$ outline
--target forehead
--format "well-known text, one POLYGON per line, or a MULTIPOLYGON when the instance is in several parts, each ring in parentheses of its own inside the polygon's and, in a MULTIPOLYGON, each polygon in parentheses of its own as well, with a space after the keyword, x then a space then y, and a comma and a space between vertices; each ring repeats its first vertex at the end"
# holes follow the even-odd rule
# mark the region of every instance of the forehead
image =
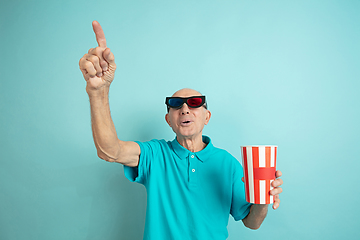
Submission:
POLYGON ((172 95, 172 97, 184 97, 197 96, 201 96, 202 94, 195 90, 187 88, 179 90, 172 95))

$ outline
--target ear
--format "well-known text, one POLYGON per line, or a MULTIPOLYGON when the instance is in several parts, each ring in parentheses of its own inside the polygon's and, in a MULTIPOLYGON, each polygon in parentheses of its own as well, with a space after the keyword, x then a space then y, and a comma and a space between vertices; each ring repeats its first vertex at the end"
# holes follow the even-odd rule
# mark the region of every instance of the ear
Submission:
POLYGON ((169 126, 171 127, 171 126, 169 118, 169 114, 168 113, 165 115, 165 119, 169 126))
POLYGON ((205 121, 205 125, 207 125, 211 117, 211 112, 209 110, 205 110, 207 111, 206 114, 205 121))

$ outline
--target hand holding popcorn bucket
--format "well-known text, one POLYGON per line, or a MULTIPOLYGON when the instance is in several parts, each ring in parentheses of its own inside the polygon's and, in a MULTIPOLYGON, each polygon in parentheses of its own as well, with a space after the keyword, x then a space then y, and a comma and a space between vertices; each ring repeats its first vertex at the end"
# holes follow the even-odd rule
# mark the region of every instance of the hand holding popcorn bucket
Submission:
POLYGON ((270 204, 274 202, 273 196, 269 192, 274 188, 270 185, 275 179, 276 166, 277 146, 269 145, 261 145, 257 146, 241 146, 243 168, 244 174, 245 185, 246 201, 250 203, 259 204, 270 204))

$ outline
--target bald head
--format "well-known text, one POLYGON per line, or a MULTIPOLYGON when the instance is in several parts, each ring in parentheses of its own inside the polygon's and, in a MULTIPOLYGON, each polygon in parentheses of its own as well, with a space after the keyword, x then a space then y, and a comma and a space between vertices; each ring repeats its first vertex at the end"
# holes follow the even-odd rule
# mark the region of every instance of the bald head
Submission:
POLYGON ((184 88, 182 89, 181 89, 175 92, 172 96, 173 97, 182 97, 199 96, 204 96, 201 93, 193 89, 188 88, 184 88))

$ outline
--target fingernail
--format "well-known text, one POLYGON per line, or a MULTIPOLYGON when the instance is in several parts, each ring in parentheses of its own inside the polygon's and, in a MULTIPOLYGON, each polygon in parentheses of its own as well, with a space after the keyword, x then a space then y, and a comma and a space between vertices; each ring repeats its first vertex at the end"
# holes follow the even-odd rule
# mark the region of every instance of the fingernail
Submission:
POLYGON ((97 76, 100 77, 104 74, 101 73, 97 73, 97 76))
POLYGON ((103 71, 107 71, 107 67, 105 67, 104 66, 103 71))

